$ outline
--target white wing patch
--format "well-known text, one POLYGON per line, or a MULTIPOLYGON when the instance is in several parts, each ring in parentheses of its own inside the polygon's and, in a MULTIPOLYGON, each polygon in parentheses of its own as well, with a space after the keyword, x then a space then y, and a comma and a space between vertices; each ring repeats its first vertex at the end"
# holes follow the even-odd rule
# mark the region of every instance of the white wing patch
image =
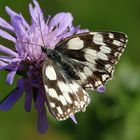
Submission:
POLYGON ((68 41, 67 44, 68 49, 75 50, 79 50, 83 48, 84 46, 84 42, 78 37, 76 38, 74 38, 68 41))
MULTIPOLYGON (((97 58, 97 51, 89 48, 87 48, 83 50, 85 53, 85 57, 87 60, 92 58, 92 60, 96 60, 97 58)), ((90 61, 91 61, 91 60, 90 59, 90 61)))
POLYGON ((100 48, 101 53, 103 53, 107 54, 111 53, 111 48, 108 47, 104 45, 103 44, 100 48))
POLYGON ((95 64, 95 60, 101 59, 102 60, 108 60, 108 58, 106 54, 110 53, 110 51, 107 47, 103 46, 100 47, 101 51, 98 52, 95 50, 87 48, 83 50, 85 54, 85 59, 90 62, 94 64, 95 64))
POLYGON ((114 38, 114 34, 110 33, 109 34, 109 38, 112 39, 114 38))
POLYGON ((102 41, 104 40, 102 34, 101 34, 97 32, 92 32, 94 33, 89 33, 93 35, 93 42, 100 45, 104 45, 106 44, 102 41))
POLYGON ((69 94, 71 91, 70 87, 66 85, 67 84, 62 81, 58 81, 58 83, 57 83, 61 92, 62 92, 62 94, 67 103, 72 104, 72 101, 69 95, 69 94))
POLYGON ((113 44, 117 46, 122 46, 123 45, 120 41, 116 40, 115 41, 114 39, 113 44))
POLYGON ((57 78, 56 73, 52 65, 48 65, 45 69, 45 73, 46 77, 50 80, 56 80, 57 78))
POLYGON ((58 94, 57 93, 55 89, 51 88, 49 88, 47 92, 49 95, 49 96, 58 100, 59 100, 58 94))
POLYGON ((93 74, 93 73, 90 69, 90 67, 89 69, 86 65, 84 68, 84 73, 88 76, 92 76, 93 74))
POLYGON ((103 60, 108 60, 108 56, 105 54, 101 52, 98 52, 97 54, 97 58, 103 60))
POLYGON ((61 95, 59 97, 60 102, 65 106, 66 104, 67 106, 67 100, 66 102, 65 96, 61 95))

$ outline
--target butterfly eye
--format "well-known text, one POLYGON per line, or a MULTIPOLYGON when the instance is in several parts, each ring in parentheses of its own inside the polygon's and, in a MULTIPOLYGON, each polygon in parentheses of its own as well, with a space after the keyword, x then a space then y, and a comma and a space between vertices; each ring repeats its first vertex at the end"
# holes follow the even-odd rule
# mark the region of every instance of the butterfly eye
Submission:
POLYGON ((42 52, 47 53, 47 48, 42 46, 41 45, 42 52))

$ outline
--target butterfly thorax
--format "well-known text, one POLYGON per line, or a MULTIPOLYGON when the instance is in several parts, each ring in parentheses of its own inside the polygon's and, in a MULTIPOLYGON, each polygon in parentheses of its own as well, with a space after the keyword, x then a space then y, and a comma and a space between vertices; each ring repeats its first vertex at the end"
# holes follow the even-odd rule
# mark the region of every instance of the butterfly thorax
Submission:
POLYGON ((42 51, 47 55, 47 58, 51 59, 53 61, 60 61, 61 58, 60 55, 57 51, 53 49, 49 49, 46 47, 42 47, 42 51))
POLYGON ((47 51, 47 57, 53 61, 56 62, 60 62, 62 58, 61 59, 61 54, 55 50, 49 49, 47 51))

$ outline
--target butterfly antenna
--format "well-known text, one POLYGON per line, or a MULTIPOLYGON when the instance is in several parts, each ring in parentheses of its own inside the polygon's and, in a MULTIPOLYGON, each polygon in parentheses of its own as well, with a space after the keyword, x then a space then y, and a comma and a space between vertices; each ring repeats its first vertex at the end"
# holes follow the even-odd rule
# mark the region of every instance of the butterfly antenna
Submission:
POLYGON ((43 47, 41 45, 33 43, 27 42, 21 42, 17 41, 16 43, 23 44, 28 44, 29 46, 29 44, 38 46, 43 47))

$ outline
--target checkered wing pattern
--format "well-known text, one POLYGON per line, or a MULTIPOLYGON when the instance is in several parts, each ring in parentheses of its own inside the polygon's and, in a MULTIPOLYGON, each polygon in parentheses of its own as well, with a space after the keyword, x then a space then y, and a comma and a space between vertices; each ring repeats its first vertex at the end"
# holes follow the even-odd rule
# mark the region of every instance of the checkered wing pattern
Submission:
POLYGON ((65 59, 67 59, 68 63, 72 65, 76 72, 77 77, 79 77, 79 82, 86 88, 88 88, 95 89, 101 85, 104 85, 105 82, 112 78, 112 76, 115 66, 117 63, 125 48, 127 41, 127 37, 125 34, 117 32, 90 32, 88 33, 84 33, 72 36, 66 39, 61 42, 56 46, 56 50, 62 54, 65 59))
POLYGON ((47 62, 44 62, 43 72, 44 78, 44 87, 45 89, 48 102, 49 108, 52 114, 56 119, 60 120, 64 120, 71 116, 72 116, 77 112, 81 111, 85 111, 87 105, 89 104, 90 100, 89 96, 82 86, 77 83, 77 81, 73 80, 70 78, 66 78, 64 74, 60 68, 54 62, 50 60, 47 60, 47 62))
POLYGON ((112 76, 115 66, 123 52, 127 41, 127 37, 125 34, 116 32, 88 32, 84 33, 78 34, 67 38, 59 42, 56 46, 54 50, 47 50, 47 54, 48 58, 44 61, 43 72, 43 80, 49 107, 53 116, 59 120, 64 120, 75 114, 77 112, 81 111, 85 111, 86 108, 90 101, 90 99, 86 91, 85 92, 86 88, 91 88, 89 89, 96 90, 100 86, 105 84, 105 82, 112 78, 112 76))

